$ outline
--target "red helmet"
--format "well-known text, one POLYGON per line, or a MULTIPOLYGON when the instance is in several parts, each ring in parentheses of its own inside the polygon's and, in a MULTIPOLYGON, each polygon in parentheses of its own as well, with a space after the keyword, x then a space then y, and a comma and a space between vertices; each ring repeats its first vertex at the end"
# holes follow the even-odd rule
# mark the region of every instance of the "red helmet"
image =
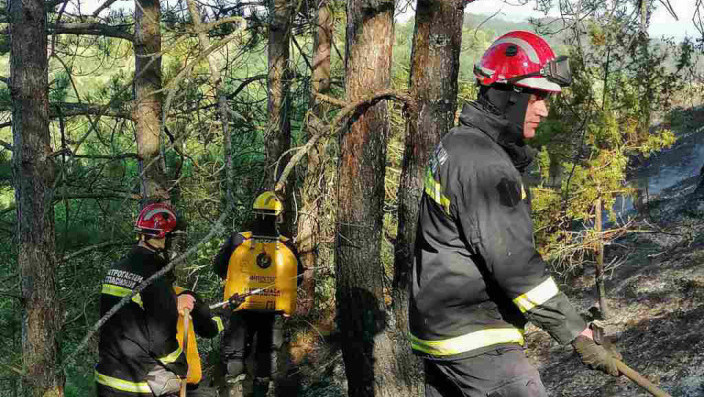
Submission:
POLYGON ((570 85, 572 80, 568 62, 566 56, 556 57, 548 43, 541 37, 533 33, 525 31, 512 31, 498 38, 484 53, 479 63, 474 65, 474 74, 482 85, 489 86, 495 83, 508 84, 549 92, 560 92, 562 87, 570 85))
POLYGON ((177 218, 174 210, 169 204, 163 203, 152 203, 144 207, 140 213, 135 223, 135 230, 139 233, 147 235, 156 238, 164 238, 166 234, 174 231, 177 225, 177 218))

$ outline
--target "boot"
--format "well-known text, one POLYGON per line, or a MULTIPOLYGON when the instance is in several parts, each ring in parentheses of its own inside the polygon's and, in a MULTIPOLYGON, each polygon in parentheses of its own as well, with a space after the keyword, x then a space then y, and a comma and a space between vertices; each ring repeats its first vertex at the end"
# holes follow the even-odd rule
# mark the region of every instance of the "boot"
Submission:
POLYGON ((245 374, 241 374, 236 376, 227 376, 225 379, 225 385, 219 389, 219 397, 243 397, 244 395, 243 385, 245 378, 245 374))
POLYGON ((253 397, 267 397, 269 389, 270 381, 269 377, 255 377, 253 384, 253 397))

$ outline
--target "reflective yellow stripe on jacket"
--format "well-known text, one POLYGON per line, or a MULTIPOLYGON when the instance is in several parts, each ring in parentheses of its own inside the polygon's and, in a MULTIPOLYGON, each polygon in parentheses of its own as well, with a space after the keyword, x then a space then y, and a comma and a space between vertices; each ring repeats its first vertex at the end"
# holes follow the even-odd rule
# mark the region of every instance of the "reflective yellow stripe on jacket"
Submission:
POLYGON ((446 214, 450 214, 450 199, 443 194, 443 189, 440 183, 434 178, 430 168, 427 168, 424 184, 425 193, 439 205, 442 207, 446 214))
POLYGON ((96 381, 98 383, 112 388, 117 390, 135 393, 152 394, 151 388, 149 386, 146 382, 141 382, 137 383, 105 375, 95 371, 96 381))
POLYGON ((161 362, 166 365, 172 363, 176 361, 183 351, 181 346, 179 344, 179 346, 176 350, 169 354, 163 357, 157 359, 161 362))
POLYGON ((458 354, 498 344, 513 343, 524 344, 523 331, 515 328, 504 328, 500 329, 487 329, 473 332, 463 335, 443 340, 435 340, 431 341, 419 339, 410 333, 410 341, 413 349, 419 351, 435 356, 446 356, 458 354))
MULTIPOLYGON (((133 291, 132 289, 118 286, 110 284, 103 284, 101 292, 105 294, 122 298, 122 297, 131 295, 133 291)), ((138 293, 132 297, 131 300, 136 303, 143 309, 143 303, 141 297, 142 296, 138 293)))
POLYGON ((212 318, 216 323, 217 325, 218 333, 222 332, 224 329, 224 325, 222 319, 218 316, 216 316, 212 318))
POLYGON ((524 313, 544 303, 556 295, 560 292, 552 277, 550 277, 536 287, 529 291, 513 299, 513 301, 520 310, 524 313))

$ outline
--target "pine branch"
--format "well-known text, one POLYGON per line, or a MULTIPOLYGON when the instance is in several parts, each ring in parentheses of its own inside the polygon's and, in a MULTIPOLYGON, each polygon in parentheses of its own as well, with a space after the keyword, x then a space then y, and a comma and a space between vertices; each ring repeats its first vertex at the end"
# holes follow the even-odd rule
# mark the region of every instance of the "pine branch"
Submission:
MULTIPOLYGON (((132 25, 109 25, 100 23, 90 22, 88 23, 73 23, 47 24, 47 34, 64 34, 89 35, 111 37, 124 39, 129 41, 133 41, 133 34, 126 29, 132 25)), ((0 31, 0 34, 5 35, 10 35, 9 25, 0 31)))
POLYGON ((52 24, 48 24, 48 29, 50 33, 57 34, 77 34, 94 35, 118 38, 121 38, 132 42, 134 37, 126 28, 131 25, 110 25, 99 23, 63 23, 58 25, 52 24))
POLYGON ((88 252, 96 250, 104 247, 115 246, 121 246, 130 245, 134 242, 105 242, 97 244, 91 245, 80 249, 70 254, 64 256, 60 261, 65 262, 88 252))
POLYGON ((353 103, 344 102, 321 94, 316 94, 316 98, 328 100, 339 106, 344 105, 333 121, 328 126, 314 115, 310 114, 308 120, 308 125, 314 133, 309 139, 307 143, 301 147, 291 149, 282 155, 282 157, 292 151, 297 149, 297 153, 288 162, 275 185, 275 190, 279 191, 285 188, 285 181, 288 176, 300 159, 310 151, 315 145, 319 139, 326 135, 339 135, 347 124, 338 126, 345 119, 358 111, 362 112, 382 100, 396 100, 402 102, 411 114, 417 114, 417 106, 415 101, 407 92, 403 92, 392 90, 384 90, 373 94, 353 103))
MULTIPOLYGON (((50 106, 50 118, 66 117, 88 115, 98 115, 124 119, 132 120, 132 116, 130 112, 110 108, 104 109, 105 105, 97 104, 90 104, 70 102, 61 102, 59 103, 52 103, 50 106), (61 114, 56 110, 57 106, 61 108, 61 114)), ((3 103, 0 107, 0 111, 10 111, 9 103, 3 103)), ((9 127, 13 124, 11 122, 0 123, 0 129, 9 127)), ((0 144, 6 148, 6 149, 11 150, 11 146, 1 143, 0 144)))

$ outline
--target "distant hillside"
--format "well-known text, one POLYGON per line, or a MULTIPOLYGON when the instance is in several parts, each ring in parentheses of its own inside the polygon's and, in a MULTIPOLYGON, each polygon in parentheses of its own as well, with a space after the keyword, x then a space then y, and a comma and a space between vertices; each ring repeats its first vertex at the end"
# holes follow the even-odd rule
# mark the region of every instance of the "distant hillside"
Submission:
MULTIPOLYGON (((491 42, 500 36, 510 31, 517 30, 535 31, 533 25, 528 21, 509 21, 504 19, 500 16, 492 16, 491 14, 465 13, 464 20, 464 28, 473 31, 478 28, 486 34, 491 42)), ((558 54, 567 52, 564 46, 566 32, 549 36, 543 36, 558 54)), ((671 51, 666 47, 670 44, 664 41, 659 37, 651 37, 651 45, 653 49, 657 49, 666 53, 671 51)), ((558 18, 540 18, 543 24, 553 23, 554 29, 550 30, 558 30, 561 22, 558 18)), ((665 60, 665 66, 670 69, 674 68, 678 60, 671 56, 665 60)), ((694 56, 699 59, 699 70, 704 69, 704 55, 695 52, 694 56)))
POLYGON ((527 21, 514 22, 505 20, 498 16, 491 17, 491 14, 483 14, 465 13, 464 20, 464 26, 467 28, 475 29, 481 25, 480 29, 488 32, 492 32, 497 37, 512 30, 521 30, 534 31, 532 25, 527 21))
MULTIPOLYGON (((504 19, 500 16, 493 16, 490 14, 483 14, 465 13, 464 22, 464 27, 470 29, 475 29, 478 27, 482 30, 493 34, 493 38, 498 37, 508 32, 516 30, 522 30, 534 32, 535 30, 532 24, 528 21, 509 21, 504 19)), ((552 46, 559 46, 563 44, 562 35, 555 35, 553 36, 547 36, 546 39, 552 46)), ((540 20, 546 23, 552 22, 556 23, 562 23, 554 18, 544 18, 540 20)))

